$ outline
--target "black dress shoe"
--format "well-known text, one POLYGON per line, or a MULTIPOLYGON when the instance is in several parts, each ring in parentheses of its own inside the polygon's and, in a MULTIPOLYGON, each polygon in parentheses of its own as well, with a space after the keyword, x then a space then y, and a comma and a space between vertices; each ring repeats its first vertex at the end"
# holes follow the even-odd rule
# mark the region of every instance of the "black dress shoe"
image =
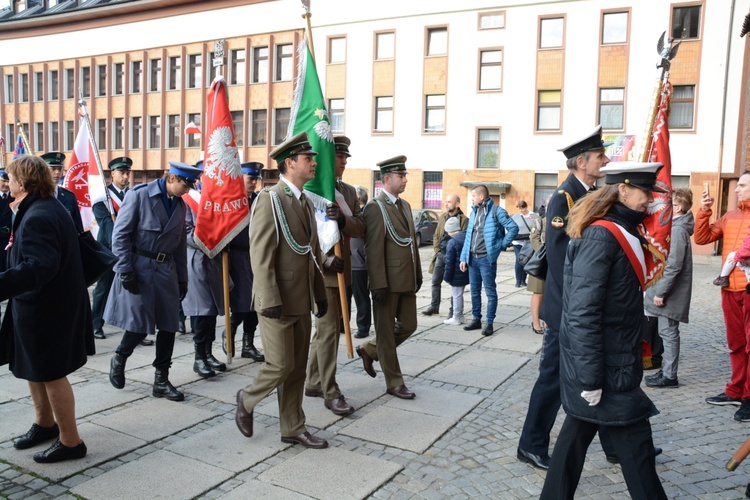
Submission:
POLYGON ((548 455, 538 455, 527 452, 518 447, 517 450, 517 458, 521 461, 529 464, 537 468, 545 470, 549 470, 550 458, 548 455))
POLYGON ((114 387, 118 389, 122 389, 125 385, 125 377, 124 373, 126 358, 116 353, 111 359, 110 368, 109 379, 111 383, 114 387))
POLYGON ((401 399, 414 399, 416 396, 416 394, 407 388, 405 385, 395 387, 387 389, 387 393, 401 399))
POLYGON ((27 449, 41 443, 59 437, 59 428, 56 423, 51 427, 42 427, 34 423, 26 434, 22 436, 12 444, 17 449, 27 449))
POLYGON ((66 460, 79 459, 83 458, 87 453, 87 448, 82 440, 77 446, 72 447, 68 447, 62 444, 58 438, 51 447, 46 450, 37 453, 33 455, 33 461, 40 463, 53 463, 66 460))
POLYGON ((305 433, 296 436, 288 437, 281 437, 281 442, 288 443, 296 444, 300 444, 308 448, 318 449, 327 448, 329 443, 324 439, 311 435, 308 431, 303 432, 305 433))
POLYGON ((264 362, 265 358, 263 354, 258 351, 255 347, 251 345, 252 346, 247 347, 243 345, 243 348, 241 354, 241 358, 247 358, 252 359, 257 362, 264 362))
POLYGON ((489 323, 488 323, 481 332, 483 336, 489 336, 493 335, 494 331, 493 324, 489 323))
POLYGON ((358 332, 353 336, 356 338, 361 339, 366 338, 369 336, 369 332, 358 332))
POLYGON ((462 328, 466 331, 476 330, 481 329, 481 320, 477 319, 473 319, 469 324, 462 328))
POLYGON ((235 419, 236 424, 241 433, 246 437, 252 437, 253 433, 253 413, 246 410, 243 403, 243 391, 242 389, 237 392, 236 398, 237 402, 237 409, 235 419))
POLYGON ((329 400, 324 400, 324 406, 333 412, 334 414, 343 416, 351 413, 354 411, 354 407, 347 402, 343 396, 335 399, 329 400))
POLYGON ((146 347, 155 345, 154 344, 154 341, 150 339, 146 338, 138 343, 142 346, 146 346, 146 347))
POLYGON ((96 329, 94 332, 94 337, 97 339, 106 339, 106 335, 104 333, 102 329, 96 329))
POLYGON ((439 310, 435 308, 431 307, 429 307, 429 308, 423 311, 422 312, 423 315, 428 316, 439 314, 439 310))
POLYGON ((180 320, 178 324, 178 332, 182 334, 185 334, 186 332, 186 327, 185 322, 184 320, 180 320))
POLYGON ((359 357, 362 358, 363 364, 364 369, 367 374, 373 378, 375 378, 377 375, 373 366, 374 361, 367 352, 362 346, 357 346, 356 351, 359 357))

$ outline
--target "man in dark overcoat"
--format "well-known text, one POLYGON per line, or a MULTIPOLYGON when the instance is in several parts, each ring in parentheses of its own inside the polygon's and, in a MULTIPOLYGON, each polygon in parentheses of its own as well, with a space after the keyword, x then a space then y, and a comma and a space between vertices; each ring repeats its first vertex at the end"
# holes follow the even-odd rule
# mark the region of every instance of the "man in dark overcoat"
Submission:
POLYGON ((116 275, 111 288, 104 316, 105 322, 126 330, 110 364, 110 383, 119 390, 125 386, 124 370, 126 361, 140 341, 156 331, 155 378, 152 395, 176 401, 184 400, 184 394, 176 389, 168 380, 176 331, 178 327, 180 302, 186 295, 188 286, 185 221, 187 207, 181 197, 194 187, 202 171, 192 166, 170 161, 170 168, 162 178, 136 187, 128 192, 113 229, 112 251, 119 258, 114 270, 116 275))
POLYGON ((66 189, 59 185, 66 156, 60 152, 49 152, 40 156, 48 165, 51 171, 52 177, 55 187, 55 197, 63 204, 73 220, 77 232, 80 233, 84 230, 77 199, 74 193, 66 189))
MULTIPOLYGON (((118 157, 109 162, 112 181, 107 187, 112 206, 113 214, 110 213, 106 196, 95 201, 92 207, 92 211, 98 226, 97 241, 107 248, 111 249, 112 232, 114 225, 114 221, 121 206, 128 188, 132 163, 131 159, 127 157, 118 157)), ((103 331, 103 316, 107 299, 114 277, 114 271, 109 271, 98 281, 93 293, 92 311, 94 327, 94 335, 98 340, 107 338, 103 331)))
POLYGON ((0 169, 0 272, 6 270, 6 248, 10 239, 12 220, 12 212, 10 205, 14 200, 10 193, 8 173, 3 169, 0 169))

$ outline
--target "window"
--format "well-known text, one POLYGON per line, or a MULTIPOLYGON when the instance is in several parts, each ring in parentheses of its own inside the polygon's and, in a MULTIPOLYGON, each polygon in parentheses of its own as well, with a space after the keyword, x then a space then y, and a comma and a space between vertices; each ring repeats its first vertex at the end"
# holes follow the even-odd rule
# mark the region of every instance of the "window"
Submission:
POLYGON ((499 164, 500 130, 496 128, 494 129, 479 129, 477 136, 477 168, 498 168, 499 164))
POLYGON ((74 68, 65 68, 65 90, 64 88, 65 95, 65 99, 75 99, 75 81, 74 68))
POLYGON ((293 62, 292 44, 283 44, 281 45, 276 45, 276 58, 275 62, 276 66, 275 71, 275 81, 287 81, 292 79, 293 70, 292 66, 293 62))
POLYGON ((107 65, 97 65, 97 96, 107 96, 107 65))
POLYGON ((235 134, 235 143, 238 148, 242 147, 244 144, 244 111, 232 111, 231 116, 235 134))
POLYGON ((13 75, 5 75, 5 103, 14 103, 14 79, 13 75))
POLYGON ((543 205, 547 206, 550 199, 557 188, 558 178, 557 174, 535 174, 534 201, 534 211, 538 212, 540 206, 543 205))
POLYGON ((150 59, 149 62, 149 92, 157 92, 161 90, 161 79, 162 63, 161 59, 150 59))
POLYGON ((393 129, 393 96, 387 97, 375 97, 375 115, 374 132, 379 133, 392 133, 393 129))
POLYGON ((230 52, 230 79, 229 84, 238 84, 240 85, 245 83, 245 74, 246 70, 245 59, 245 49, 235 49, 230 52))
POLYGON ((329 64, 340 63, 344 63, 346 60, 346 38, 342 37, 338 37, 334 38, 329 38, 329 47, 328 62, 329 64))
POLYGON ((427 56, 443 55, 447 54, 448 33, 447 28, 444 27, 440 28, 431 28, 427 30, 427 56))
POLYGON ((252 83, 266 83, 268 80, 268 47, 255 47, 253 50, 253 70, 252 83))
POLYGON ((488 29, 498 29, 505 28, 505 11, 501 11, 497 12, 479 13, 479 30, 488 29))
POLYGON ((376 60, 393 59, 395 54, 395 32, 388 32, 384 33, 376 33, 376 60))
POLYGON ((20 81, 20 95, 19 102, 29 102, 29 75, 24 73, 19 75, 20 81))
POLYGON ((97 145, 99 149, 107 149, 107 119, 96 119, 97 145))
POLYGON ((81 67, 81 87, 82 97, 87 98, 91 97, 91 74, 90 67, 81 67))
POLYGON ((603 13, 602 40, 602 44, 606 44, 627 43, 628 31, 628 12, 619 12, 615 13, 603 13))
POLYGON ((130 144, 130 149, 136 150, 141 149, 142 117, 131 117, 130 144))
POLYGON ((7 133, 6 137, 12 138, 11 139, 12 143, 14 146, 16 140, 15 131, 15 125, 11 123, 7 123, 9 124, 6 124, 7 129, 7 133))
POLYGON ((378 170, 373 172, 373 187, 372 191, 373 195, 373 199, 378 196, 382 192, 383 188, 382 176, 381 172, 378 170))
POLYGON ((173 56, 169 58, 169 71, 168 90, 175 90, 180 88, 181 74, 181 56, 173 56))
POLYGON ((669 129, 689 129, 693 128, 693 121, 695 97, 695 85, 675 85, 673 88, 673 93, 671 101, 671 110, 669 118, 669 129))
POLYGON ((335 134, 343 134, 344 130, 344 99, 329 99, 329 115, 331 122, 331 131, 335 134))
MULTIPOLYGON (((441 210, 443 205, 443 191, 442 187, 443 183, 443 172, 424 172, 423 195, 423 207, 426 209, 432 209, 441 210)), ((427 213, 428 218, 431 214, 427 213)), ((437 222, 436 217, 435 220, 437 222)))
POLYGON ((112 149, 119 150, 123 149, 124 139, 124 118, 113 118, 113 130, 112 145, 112 149))
POLYGON ((680 39, 695 39, 699 37, 701 6, 696 4, 695 6, 675 7, 672 14, 672 37, 677 40, 680 39))
POLYGON ((49 151, 59 151, 59 127, 58 122, 50 122, 49 148, 49 151))
POLYGON ((217 67, 213 65, 214 52, 210 52, 208 55, 207 65, 208 69, 207 74, 207 79, 206 86, 209 87, 212 85, 213 81, 216 77, 217 73, 217 67))
POLYGON ((180 124, 179 115, 167 115, 168 122, 167 141, 167 148, 179 148, 180 130, 180 124))
POLYGON ((141 93, 142 81, 142 76, 143 70, 142 65, 142 61, 131 61, 131 93, 136 94, 141 93))
POLYGON ((113 63, 113 86, 112 91, 113 95, 122 95, 124 91, 123 89, 124 73, 124 63, 113 63))
POLYGON ((624 114, 624 88, 600 88, 599 121, 603 129, 610 129, 621 130, 625 127, 623 126, 624 114))
POLYGON ((286 137, 288 129, 290 117, 290 108, 279 108, 275 110, 274 137, 274 146, 282 143, 286 137))
POLYGON ((43 89, 43 72, 34 72, 34 101, 42 101, 44 96, 43 89))
POLYGON ((57 70, 51 70, 48 74, 49 82, 48 80, 49 92, 49 100, 58 100, 59 94, 59 74, 57 70))
POLYGON ((161 144, 160 131, 160 116, 149 116, 149 138, 148 149, 156 149, 160 148, 161 144))
POLYGON ((425 133, 445 133, 445 95, 427 95, 425 102, 425 133))
POLYGON ((187 88, 199 88, 201 85, 203 75, 202 74, 202 54, 193 54, 188 56, 188 62, 189 66, 188 71, 188 75, 187 88))
POLYGON ((252 110, 251 135, 251 146, 262 146, 266 145, 267 125, 267 110, 252 110))
POLYGON ((549 90, 547 91, 539 91, 538 96, 538 104, 537 131, 556 130, 560 130, 561 99, 561 91, 557 90, 549 90))
POLYGON ((502 58, 503 54, 502 50, 480 50, 480 63, 479 90, 502 90, 502 58))
POLYGON ((35 137, 34 145, 36 149, 43 149, 44 145, 44 126, 42 122, 34 123, 34 139, 35 137))
POLYGON ((540 20, 540 30, 539 47, 540 49, 551 48, 561 48, 563 45, 563 35, 564 27, 563 18, 549 18, 540 20))
POLYGON ((75 137, 74 122, 71 120, 66 120, 64 124, 65 143, 64 150, 72 150, 74 146, 75 137))
MULTIPOLYGON (((185 147, 200 147, 200 134, 186 134, 186 143, 185 147)), ((188 113, 186 117, 188 123, 192 122, 194 124, 200 129, 201 121, 201 117, 200 113, 188 113)))

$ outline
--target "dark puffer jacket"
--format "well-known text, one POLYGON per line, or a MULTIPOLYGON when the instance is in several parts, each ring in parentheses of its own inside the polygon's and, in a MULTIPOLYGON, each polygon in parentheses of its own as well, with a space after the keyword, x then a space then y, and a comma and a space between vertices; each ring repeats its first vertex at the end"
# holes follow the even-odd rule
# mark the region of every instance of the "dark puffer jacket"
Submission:
MULTIPOLYGON (((657 410, 640 386, 643 373, 641 345, 643 314, 643 293, 638 279, 623 249, 609 230, 603 227, 589 226, 584 231, 581 239, 571 239, 567 252, 564 275, 562 324, 559 337, 560 355, 561 399, 566 413, 581 420, 606 425, 629 425, 658 414, 657 410), (581 396, 581 391, 603 389, 599 405, 591 406, 581 396)), ((632 210, 617 202, 604 218, 622 226, 632 235, 638 235, 636 227, 646 215, 632 210)))

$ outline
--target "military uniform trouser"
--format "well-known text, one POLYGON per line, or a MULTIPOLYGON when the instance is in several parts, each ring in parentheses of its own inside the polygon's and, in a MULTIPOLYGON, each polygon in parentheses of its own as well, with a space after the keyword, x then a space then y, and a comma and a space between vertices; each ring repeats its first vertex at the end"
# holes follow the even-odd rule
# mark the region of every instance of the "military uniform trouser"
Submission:
POLYGON ((216 334, 216 330, 217 316, 213 315, 203 315, 199 316, 191 316, 191 326, 193 333, 193 340, 195 344, 211 343, 215 340, 216 334))
MULTIPOLYGON (((155 358, 152 365, 156 370, 163 371, 168 371, 171 365, 171 361, 174 347, 175 336, 175 332, 168 332, 161 330, 156 334, 155 349, 155 358)), ((140 342, 146 338, 147 334, 126 331, 116 351, 118 355, 128 358, 133 352, 140 342)))
POLYGON ((249 311, 247 312, 233 312, 230 319, 230 323, 232 330, 232 337, 234 340, 234 336, 238 330, 240 325, 243 325, 243 334, 249 335, 252 340, 259 322, 257 312, 255 311, 249 311))

